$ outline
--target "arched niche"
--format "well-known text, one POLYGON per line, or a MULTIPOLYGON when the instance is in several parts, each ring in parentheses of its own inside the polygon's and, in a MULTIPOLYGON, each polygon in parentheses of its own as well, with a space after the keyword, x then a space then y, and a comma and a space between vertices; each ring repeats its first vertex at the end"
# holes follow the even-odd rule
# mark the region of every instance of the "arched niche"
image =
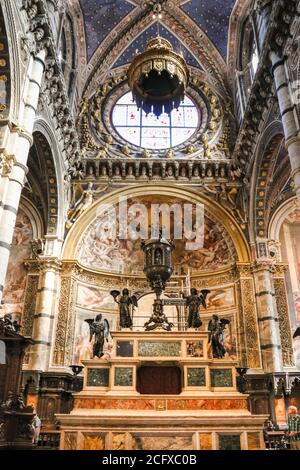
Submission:
MULTIPOLYGON (((63 177, 64 173, 64 168, 63 159, 58 144, 57 139, 53 131, 47 122, 43 118, 38 118, 35 123, 33 136, 34 142, 31 151, 35 153, 39 169, 32 168, 34 176, 44 193, 43 197, 45 206, 44 210, 45 224, 45 234, 62 238, 64 234, 64 181, 63 177)), ((29 173, 28 177, 30 177, 30 165, 29 168, 29 173)))
MULTIPOLYGON (((129 201, 145 201, 145 199, 156 201, 180 201, 191 204, 203 204, 205 216, 215 224, 222 228, 224 237, 226 240, 227 246, 231 251, 232 256, 231 263, 237 262, 248 263, 250 258, 249 247, 242 231, 232 216, 219 205, 211 201, 207 198, 192 191, 175 187, 166 184, 164 185, 146 186, 142 185, 128 189, 115 191, 102 197, 97 201, 80 216, 71 229, 66 239, 63 249, 62 257, 66 260, 73 260, 78 259, 78 248, 84 239, 89 229, 95 221, 104 212, 105 205, 109 204, 112 205, 117 204, 120 198, 128 198, 129 201)), ((109 269, 111 273, 115 269, 109 269)))
MULTIPOLYGON (((81 360, 90 357, 88 324, 84 320, 94 318, 98 312, 102 312, 109 322, 112 331, 118 330, 118 307, 110 294, 110 290, 116 288, 120 290, 128 285, 129 289, 137 294, 139 298, 139 305, 134 315, 134 327, 136 331, 143 330, 144 323, 149 319, 153 302, 153 296, 143 271, 133 274, 116 272, 111 269, 102 269, 91 266, 86 262, 84 267, 77 258, 78 248, 93 225, 97 217, 101 216, 101 208, 106 204, 116 204, 121 196, 137 200, 144 198, 160 198, 166 201, 171 199, 203 204, 207 215, 213 219, 222 229, 222 237, 227 240, 234 255, 230 260, 230 265, 222 264, 219 270, 208 266, 205 270, 199 269, 191 279, 191 283, 201 283, 201 277, 206 286, 208 277, 212 289, 209 299, 209 305, 203 319, 206 322, 212 313, 224 312, 231 320, 232 331, 228 329, 229 336, 228 345, 229 354, 236 356, 235 346, 237 335, 236 330, 237 300, 233 281, 235 274, 226 275, 228 271, 233 272, 232 268, 235 263, 249 263, 250 259, 249 248, 242 231, 230 214, 216 203, 192 191, 165 184, 152 186, 139 185, 134 188, 119 190, 103 196, 86 210, 77 220, 69 231, 63 249, 62 255, 64 267, 76 265, 74 273, 75 277, 73 287, 69 283, 69 274, 67 269, 63 282, 63 292, 68 289, 67 293, 62 295, 60 303, 62 311, 65 307, 67 295, 70 302, 69 306, 74 327, 72 338, 66 347, 65 361, 71 361, 77 364, 81 360)), ((186 288, 186 277, 177 272, 177 267, 175 262, 173 281, 177 283, 177 291, 186 288)), ((174 307, 167 307, 166 311, 169 321, 176 323, 181 317, 174 307)), ((54 365, 62 364, 62 359, 55 352, 54 357, 54 365)))

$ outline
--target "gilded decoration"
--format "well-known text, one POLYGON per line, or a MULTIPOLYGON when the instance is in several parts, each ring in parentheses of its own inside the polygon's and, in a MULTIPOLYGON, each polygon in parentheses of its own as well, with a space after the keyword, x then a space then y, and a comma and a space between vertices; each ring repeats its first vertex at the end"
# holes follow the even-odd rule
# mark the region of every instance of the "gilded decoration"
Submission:
POLYGON ((163 110, 163 104, 167 113, 179 105, 184 96, 189 78, 189 71, 186 63, 183 57, 175 52, 170 42, 159 36, 149 40, 145 51, 135 56, 130 66, 127 74, 129 86, 133 92, 134 100, 146 113, 150 111, 153 104, 155 114, 160 115, 163 110), (153 77, 157 85, 157 90, 163 89, 159 85, 164 83, 164 76, 169 86, 164 95, 160 95, 158 101, 156 94, 152 96, 151 85, 153 90, 153 77))
POLYGON ((27 283, 26 292, 24 303, 24 308, 22 318, 22 325, 21 334, 25 336, 32 336, 34 317, 35 307, 38 287, 39 281, 39 277, 37 276, 28 275, 27 279, 27 283))
POLYGON ((287 367, 291 367, 295 365, 293 355, 293 347, 291 333, 291 327, 289 319, 289 313, 288 308, 286 291, 285 280, 284 278, 274 278, 274 288, 276 299, 277 309, 278 315, 280 336, 281 342, 283 362, 283 365, 287 367))
MULTIPOLYGON (((124 73, 115 73, 113 78, 108 79, 90 99, 84 98, 81 102, 78 123, 80 131, 81 146, 85 152, 81 167, 85 167, 85 160, 101 159, 109 157, 114 159, 135 158, 163 157, 167 159, 170 157, 162 150, 147 150, 147 156, 144 151, 122 139, 111 123, 111 116, 114 105, 120 97, 129 91, 124 73)), ((207 158, 227 161, 230 157, 230 128, 227 110, 223 111, 220 99, 211 86, 203 82, 202 75, 193 74, 187 88, 187 93, 195 102, 201 110, 202 121, 195 135, 189 140, 188 145, 186 142, 171 150, 172 158, 189 159, 200 159, 207 158)))
MULTIPOLYGON (((53 365, 64 366, 66 359, 66 364, 70 364, 65 356, 67 345, 67 341, 70 337, 71 331, 70 318, 69 318, 72 314, 70 306, 70 302, 72 301, 72 294, 73 280, 69 277, 62 277, 61 279, 60 296, 58 308, 58 317, 56 327, 56 334, 54 346, 53 359, 53 365)), ((70 351, 67 356, 71 359, 70 355, 71 353, 70 351)))
POLYGON ((259 342, 257 320, 255 296, 254 298, 253 279, 243 279, 243 277, 240 281, 241 298, 243 313, 245 336, 247 355, 247 363, 249 368, 260 368, 261 366, 260 347, 259 342))
POLYGON ((240 364, 243 366, 248 366, 248 361, 246 345, 246 339, 244 321, 244 315, 242 302, 241 285, 240 281, 236 283, 237 303, 237 315, 236 319, 237 325, 237 330, 238 348, 240 356, 240 364))

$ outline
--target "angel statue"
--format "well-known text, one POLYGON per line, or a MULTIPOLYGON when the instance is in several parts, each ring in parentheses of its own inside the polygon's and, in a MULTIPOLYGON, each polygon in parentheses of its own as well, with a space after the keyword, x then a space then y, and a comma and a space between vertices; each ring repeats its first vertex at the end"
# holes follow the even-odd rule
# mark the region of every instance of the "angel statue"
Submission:
POLYGON ((133 313, 134 308, 139 306, 138 305, 137 299, 135 295, 130 296, 128 288, 124 288, 121 296, 119 290, 113 290, 109 293, 113 296, 115 302, 119 305, 120 325, 121 328, 132 328, 133 323, 132 322, 132 317, 131 313, 133 313))
POLYGON ((206 298, 210 290, 205 289, 201 290, 201 294, 199 296, 197 289, 192 288, 189 296, 185 296, 182 292, 183 298, 187 299, 186 300, 186 305, 188 308, 188 317, 187 324, 188 328, 200 328, 202 324, 200 317, 199 311, 201 304, 205 308, 207 308, 206 302, 206 298))
POLYGON ((96 355, 96 357, 101 358, 104 354, 103 347, 104 349, 105 342, 109 342, 110 333, 110 329, 108 321, 106 319, 102 320, 102 314, 98 314, 95 319, 89 319, 84 320, 89 324, 90 332, 90 342, 92 341, 94 335, 93 354, 93 359, 96 355))
POLYGON ((230 320, 224 319, 219 319, 218 315, 213 315, 211 320, 209 322, 208 327, 209 335, 208 342, 211 343, 212 348, 213 358, 222 359, 225 355, 226 352, 224 346, 224 332, 226 325, 230 323, 230 320))

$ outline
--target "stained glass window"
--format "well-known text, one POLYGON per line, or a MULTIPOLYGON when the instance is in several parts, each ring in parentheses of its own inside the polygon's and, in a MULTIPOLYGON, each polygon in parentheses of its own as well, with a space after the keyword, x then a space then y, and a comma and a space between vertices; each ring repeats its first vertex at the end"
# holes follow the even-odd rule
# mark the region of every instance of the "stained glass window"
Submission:
POLYGON ((192 136, 198 127, 201 116, 191 99, 186 97, 177 110, 172 111, 170 115, 162 114, 158 119, 152 112, 147 115, 140 109, 139 111, 133 100, 131 92, 128 92, 119 99, 114 107, 112 115, 112 121, 115 128, 120 135, 127 141, 139 147, 151 149, 165 149, 174 147, 184 142, 192 136))

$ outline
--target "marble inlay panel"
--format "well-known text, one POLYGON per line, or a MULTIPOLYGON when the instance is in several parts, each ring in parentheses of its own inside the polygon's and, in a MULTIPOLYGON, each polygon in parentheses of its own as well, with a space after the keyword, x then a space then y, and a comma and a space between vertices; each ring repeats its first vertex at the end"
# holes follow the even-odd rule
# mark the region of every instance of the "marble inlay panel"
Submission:
POLYGON ((233 387, 232 370, 230 369, 212 369, 210 370, 211 380, 211 386, 214 387, 233 387))
POLYGON ((167 399, 167 409, 170 410, 221 410, 238 409, 247 410, 247 401, 244 399, 223 399, 167 399))
POLYGON ((203 368, 187 368, 187 385, 190 386, 197 386, 202 387, 206 385, 205 374, 205 369, 203 368))
POLYGON ((133 357, 133 342, 131 341, 117 341, 117 350, 116 352, 118 357, 133 357))
POLYGON ((105 436, 103 435, 93 434, 83 433, 83 439, 84 437, 83 444, 83 450, 104 450, 105 448, 105 436))
POLYGON ((88 369, 87 376, 87 386, 89 386, 108 387, 109 383, 109 369, 107 368, 96 368, 92 369, 88 369))
POLYGON ((203 357, 203 353, 204 349, 203 345, 203 341, 188 341, 186 344, 186 353, 188 357, 203 357))
POLYGON ((134 439, 133 450, 164 450, 168 451, 177 450, 193 450, 192 436, 163 436, 159 435, 154 437, 148 436, 147 437, 135 436, 134 439))
POLYGON ((240 439, 240 435, 228 434, 219 434, 219 450, 240 450, 241 448, 240 439))
POLYGON ((76 450, 77 446, 77 432, 65 432, 64 437, 64 450, 76 450))
POLYGON ((155 410, 155 400, 137 399, 138 400, 127 398, 121 399, 105 398, 107 399, 93 398, 76 398, 75 401, 74 408, 79 409, 124 409, 151 410, 155 410))
POLYGON ((260 433, 256 432, 249 432, 247 433, 248 445, 248 449, 251 450, 258 450, 261 448, 260 433))
POLYGON ((181 342, 170 342, 148 341, 139 341, 138 348, 138 352, 139 356, 146 357, 175 357, 181 355, 181 342))
POLYGON ((203 450, 212 450, 212 434, 210 433, 200 433, 199 435, 200 445, 200 449, 203 450))
POLYGON ((115 370, 115 378, 114 382, 115 386, 132 386, 133 382, 133 368, 129 367, 124 368, 120 367, 116 367, 115 370))
POLYGON ((124 434, 119 433, 121 434, 113 434, 112 437, 112 450, 126 450, 126 434, 122 433, 124 434))

